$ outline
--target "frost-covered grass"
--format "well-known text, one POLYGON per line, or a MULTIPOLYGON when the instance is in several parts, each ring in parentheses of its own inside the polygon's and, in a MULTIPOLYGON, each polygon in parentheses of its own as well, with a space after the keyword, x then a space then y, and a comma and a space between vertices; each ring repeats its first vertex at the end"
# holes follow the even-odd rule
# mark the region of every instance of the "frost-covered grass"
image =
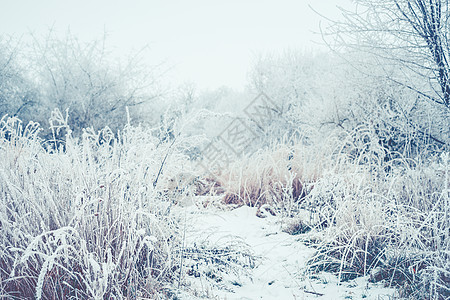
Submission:
POLYGON ((161 166, 176 169, 183 158, 168 142, 159 142, 148 130, 128 126, 116 136, 107 128, 99 132, 86 130, 79 142, 70 136, 70 130, 59 112, 54 112, 51 122, 55 140, 44 142, 38 138, 39 126, 35 124, 23 125, 18 119, 4 117, 0 123, 0 298, 15 299, 154 299, 160 297, 165 286, 174 280, 174 271, 178 262, 172 256, 173 250, 180 242, 177 221, 170 209, 170 202, 165 199, 162 192, 165 175, 159 171, 161 166), (174 155, 164 161, 165 154, 169 151, 174 155))
POLYGON ((336 130, 328 134, 325 140, 307 145, 298 142, 295 146, 277 147, 259 153, 251 158, 245 158, 230 170, 228 178, 228 193, 224 199, 226 203, 242 204, 251 206, 272 205, 281 216, 285 217, 286 231, 293 233, 306 233, 302 239, 317 250, 309 260, 307 274, 313 274, 324 271, 336 274, 339 281, 347 281, 358 277, 369 276, 373 282, 383 282, 387 286, 398 288, 400 296, 417 298, 430 297, 445 300, 450 294, 448 285, 450 278, 450 241, 449 237, 450 219, 449 189, 450 179, 450 157, 448 151, 424 151, 414 157, 405 157, 403 153, 391 153, 384 148, 371 124, 367 122, 350 131, 336 130), (303 189, 300 194, 295 192, 295 179, 303 189))
POLYGON ((310 189, 317 171, 317 165, 309 164, 307 159, 304 156, 309 154, 304 152, 301 147, 289 147, 285 145, 278 144, 273 146, 271 150, 261 151, 250 156, 245 157, 231 165, 229 170, 223 173, 220 179, 225 187, 227 192, 223 200, 227 204, 247 205, 253 207, 259 207, 265 204, 276 207, 282 208, 283 213, 290 214, 295 208, 297 203, 303 199, 310 189))
POLYGON ((373 281, 383 280, 387 285, 398 287, 400 295, 420 298, 429 296, 445 299, 450 293, 448 286, 450 275, 450 249, 449 230, 450 226, 449 201, 450 162, 448 153, 425 153, 414 158, 400 158, 387 161, 385 152, 368 126, 363 130, 359 128, 338 139, 340 147, 331 154, 330 166, 314 184, 314 189, 307 195, 306 204, 314 209, 324 225, 323 239, 316 243, 317 251, 310 261, 310 271, 331 271, 336 273, 341 281, 370 274, 373 281))
MULTIPOLYGON (((450 222, 449 207, 450 155, 442 150, 424 151, 414 157, 387 151, 369 122, 350 130, 327 131, 325 138, 307 139, 288 145, 278 144, 237 161, 224 171, 217 182, 200 177, 182 149, 189 149, 194 139, 159 139, 152 131, 139 127, 127 126, 115 135, 107 128, 97 132, 86 129, 79 140, 72 137, 64 116, 56 110, 51 117, 52 140, 44 141, 39 138, 39 125, 32 123, 25 126, 16 118, 2 118, 0 126, 0 297, 18 299, 103 299, 166 298, 188 283, 190 277, 208 278, 211 284, 226 285, 227 274, 243 275, 256 270, 247 260, 253 261, 252 250, 242 243, 214 244, 211 234, 201 244, 196 235, 191 242, 186 234, 186 216, 181 218, 184 207, 173 209, 173 205, 201 204, 201 195, 218 193, 222 203, 264 208, 265 212, 258 211, 258 216, 279 219, 284 231, 302 236, 292 238, 293 248, 310 246, 307 252, 312 254, 302 260, 302 265, 288 266, 290 278, 301 290, 307 280, 331 273, 340 283, 360 277, 397 288, 399 297, 446 299, 449 295, 450 246, 449 234, 450 222), (274 211, 276 218, 266 213, 274 211)), ((260 237, 257 243, 262 243, 277 231, 260 237)), ((254 228, 246 228, 242 235, 251 235, 254 228)), ((241 229, 240 223, 228 224, 241 229)))

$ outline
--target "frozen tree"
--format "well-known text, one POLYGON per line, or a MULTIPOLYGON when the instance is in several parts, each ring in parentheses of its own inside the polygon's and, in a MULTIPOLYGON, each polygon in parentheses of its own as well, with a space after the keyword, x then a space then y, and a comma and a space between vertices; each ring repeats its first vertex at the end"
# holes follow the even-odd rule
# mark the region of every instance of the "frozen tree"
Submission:
POLYGON ((38 108, 38 99, 30 81, 26 78, 24 70, 20 65, 21 43, 10 37, 0 37, 0 116, 7 114, 11 116, 18 116, 24 120, 30 120, 31 116, 38 108))
POLYGON ((450 115, 450 85, 449 76, 450 68, 448 59, 450 54, 449 35, 449 20, 450 14, 448 1, 436 0, 416 0, 412 1, 396 0, 353 0, 356 5, 354 10, 341 9, 343 17, 340 21, 331 21, 331 25, 324 31, 324 39, 330 46, 344 57, 363 74, 374 76, 381 82, 386 79, 396 84, 402 89, 408 89, 414 92, 415 96, 410 96, 401 101, 394 97, 384 102, 392 108, 398 119, 404 119, 414 131, 423 143, 430 143, 440 147, 448 145, 450 137, 448 122, 450 115))
POLYGON ((34 38, 30 58, 30 63, 35 83, 39 88, 46 107, 50 110, 57 108, 61 110, 69 109, 69 125, 77 132, 86 127, 92 127, 98 129, 108 126, 114 130, 119 128, 127 121, 126 107, 130 108, 133 116, 144 118, 149 117, 141 114, 145 111, 144 106, 162 94, 157 82, 158 76, 155 70, 143 64, 141 53, 129 58, 125 64, 113 59, 106 49, 105 39, 86 43, 81 42, 69 32, 64 38, 60 38, 51 31, 45 39, 34 38))
MULTIPOLYGON (((415 0, 411 1, 399 0, 353 0, 357 9, 353 11, 342 9, 343 21, 334 21, 325 33, 326 40, 333 47, 343 49, 347 51, 355 50, 373 54, 378 58, 377 62, 386 62, 395 67, 390 69, 388 75, 392 80, 413 90, 422 96, 450 110, 450 98, 449 57, 450 53, 449 36, 449 20, 450 14, 448 1, 440 0, 415 0), (392 72, 394 68, 400 68, 399 72, 392 72)), ((383 65, 388 69, 388 64, 383 65)))

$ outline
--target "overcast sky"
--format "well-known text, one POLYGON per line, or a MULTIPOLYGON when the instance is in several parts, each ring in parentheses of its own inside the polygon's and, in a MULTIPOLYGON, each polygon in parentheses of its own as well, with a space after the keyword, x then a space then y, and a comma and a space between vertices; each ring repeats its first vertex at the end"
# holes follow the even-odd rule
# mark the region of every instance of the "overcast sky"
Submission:
POLYGON ((102 37, 105 30, 109 35, 108 41, 119 55, 123 55, 133 49, 139 49, 147 45, 151 48, 147 53, 149 62, 155 63, 164 61, 173 68, 167 76, 174 84, 193 82, 200 88, 216 88, 224 85, 239 89, 245 86, 247 72, 255 56, 262 53, 273 52, 281 52, 285 49, 314 49, 318 47, 313 41, 321 41, 319 36, 312 33, 319 30, 320 17, 310 9, 309 5, 325 15, 334 18, 338 16, 337 5, 347 5, 350 0, 227 0, 220 1, 206 0, 178 1, 172 0, 161 1, 143 0, 124 1, 106 0, 80 0, 74 1, 52 0, 1 0, 0 23, 3 33, 21 35, 30 31, 36 34, 45 33, 51 27, 63 33, 70 27, 71 32, 83 40, 87 40, 102 37))

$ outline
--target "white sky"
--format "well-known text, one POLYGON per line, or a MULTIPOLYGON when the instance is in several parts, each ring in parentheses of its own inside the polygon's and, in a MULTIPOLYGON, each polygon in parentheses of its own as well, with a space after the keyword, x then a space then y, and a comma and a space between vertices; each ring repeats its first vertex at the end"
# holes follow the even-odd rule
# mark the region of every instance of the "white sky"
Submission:
POLYGON ((167 77, 175 84, 186 82, 193 82, 200 88, 215 88, 224 85, 239 89, 245 87, 247 73, 255 56, 262 53, 277 52, 292 48, 309 49, 320 47, 311 41, 320 41, 320 36, 314 35, 311 31, 318 31, 320 18, 307 6, 310 5, 323 14, 334 18, 338 16, 337 5, 347 5, 350 0, 221 0, 193 0, 189 1, 173 0, 160 1, 146 0, 121 1, 115 0, 79 0, 75 1, 61 0, 0 0, 0 26, 2 33, 21 35, 30 31, 38 34, 47 32, 50 27, 62 32, 68 29, 82 40, 88 40, 102 37, 105 30, 109 35, 108 43, 114 46, 119 55, 123 55, 133 49, 139 49, 147 45, 151 48, 147 53, 149 62, 156 63, 166 61, 168 66, 174 67, 167 77))

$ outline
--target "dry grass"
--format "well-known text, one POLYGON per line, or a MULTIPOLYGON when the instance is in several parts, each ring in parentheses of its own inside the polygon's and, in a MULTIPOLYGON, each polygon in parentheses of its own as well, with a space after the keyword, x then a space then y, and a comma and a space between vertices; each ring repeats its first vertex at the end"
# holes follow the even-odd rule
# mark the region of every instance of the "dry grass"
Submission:
POLYGON ((315 245, 317 252, 309 261, 309 272, 328 271, 338 274, 340 280, 347 280, 360 276, 371 276, 373 281, 384 281, 386 285, 398 287, 401 295, 416 298, 431 296, 436 299, 446 299, 450 293, 448 282, 450 275, 450 244, 448 228, 450 228, 449 201, 450 162, 448 153, 443 152, 439 157, 425 153, 414 159, 400 159, 384 161, 385 152, 378 144, 375 136, 370 135, 370 128, 360 128, 339 139, 338 147, 332 147, 330 169, 315 182, 314 188, 307 196, 305 200, 311 211, 317 215, 321 223, 326 225, 323 239, 315 245))
POLYGON ((274 149, 267 151, 262 151, 250 157, 247 157, 232 166, 229 171, 221 176, 221 180, 225 188, 226 193, 223 200, 224 204, 245 205, 253 207, 258 207, 267 204, 283 210, 290 213, 294 211, 303 200, 311 188, 316 174, 316 169, 307 167, 310 162, 303 156, 306 154, 301 147, 291 147, 278 145, 274 149))
POLYGON ((317 249, 316 254, 310 258, 306 272, 310 274, 323 271, 335 273, 341 282, 365 275, 373 281, 382 281, 388 286, 397 287, 400 295, 415 298, 432 297, 436 299, 447 299, 450 295, 448 284, 450 276, 450 241, 449 237, 450 219, 449 187, 450 183, 450 158, 447 152, 425 152, 414 158, 405 158, 402 153, 389 153, 380 141, 371 123, 362 124, 350 131, 335 130, 324 141, 317 141, 308 146, 298 143, 293 146, 277 146, 237 162, 221 179, 227 192, 224 197, 224 203, 236 206, 274 207, 283 218, 284 230, 293 234, 307 234, 312 228, 311 245, 317 249))
POLYGON ((157 146, 150 133, 140 128, 127 127, 117 138, 107 129, 99 133, 86 131, 81 141, 77 142, 70 137, 70 132, 60 114, 54 120, 55 139, 50 143, 49 151, 43 148, 38 137, 39 128, 35 123, 23 128, 21 122, 14 118, 3 118, 0 122, 0 229, 0 294, 9 299, 117 299, 158 298, 164 286, 173 280, 173 267, 178 263, 172 257, 172 249, 179 245, 176 220, 169 210, 169 203, 158 200, 158 189, 152 186, 167 145, 157 146), (64 130, 68 135, 59 140, 55 137, 63 135, 64 130))

